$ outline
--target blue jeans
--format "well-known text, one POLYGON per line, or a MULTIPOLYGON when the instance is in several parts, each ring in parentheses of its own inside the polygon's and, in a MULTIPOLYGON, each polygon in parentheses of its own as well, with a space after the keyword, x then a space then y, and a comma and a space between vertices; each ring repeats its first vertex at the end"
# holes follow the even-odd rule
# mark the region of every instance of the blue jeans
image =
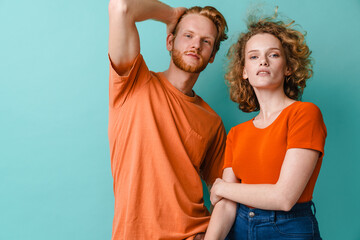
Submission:
POLYGON ((280 240, 285 239, 310 240, 321 240, 318 224, 315 215, 316 211, 314 203, 312 201, 304 203, 297 203, 289 212, 281 211, 274 211, 249 208, 239 203, 238 206, 236 217, 234 224, 225 240, 280 240), (314 212, 312 211, 312 207, 314 208, 314 212))

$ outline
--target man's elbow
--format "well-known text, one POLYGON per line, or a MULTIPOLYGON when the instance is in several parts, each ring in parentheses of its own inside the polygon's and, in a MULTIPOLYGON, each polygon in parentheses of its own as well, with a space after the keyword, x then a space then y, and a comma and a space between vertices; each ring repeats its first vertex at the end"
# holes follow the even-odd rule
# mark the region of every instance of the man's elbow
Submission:
POLYGON ((109 2, 108 9, 110 14, 112 13, 116 13, 116 15, 127 15, 129 11, 129 1, 127 0, 110 0, 109 2))

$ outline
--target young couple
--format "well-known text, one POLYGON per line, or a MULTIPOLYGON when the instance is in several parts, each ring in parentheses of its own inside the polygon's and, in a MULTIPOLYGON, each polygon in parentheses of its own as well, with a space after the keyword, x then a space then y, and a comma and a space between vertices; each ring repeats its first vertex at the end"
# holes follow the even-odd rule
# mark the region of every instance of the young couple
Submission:
POLYGON ((313 104, 299 101, 307 81, 312 75, 310 52, 302 33, 275 19, 262 19, 248 23, 248 29, 229 50, 230 63, 225 77, 230 87, 231 99, 239 104, 239 108, 245 112, 260 111, 256 117, 231 129, 227 137, 221 119, 192 89, 202 71, 213 61, 222 41, 226 39, 227 24, 222 14, 212 7, 174 8, 155 0, 109 0, 109 52, 110 66, 109 99, 109 137, 112 173, 114 181, 115 207, 112 240, 125 240, 238 239, 320 239, 312 195, 323 157, 326 131, 320 110, 313 104), (166 47, 172 57, 167 71, 155 73, 149 70, 140 52, 140 41, 135 23, 148 19, 160 21, 167 25, 166 47), (211 187, 211 201, 214 207, 211 217, 204 204, 201 178, 211 187))

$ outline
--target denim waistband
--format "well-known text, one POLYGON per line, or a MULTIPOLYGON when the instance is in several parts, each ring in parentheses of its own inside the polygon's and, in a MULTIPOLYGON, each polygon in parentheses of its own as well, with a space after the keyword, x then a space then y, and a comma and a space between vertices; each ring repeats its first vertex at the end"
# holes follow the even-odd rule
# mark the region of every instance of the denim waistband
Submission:
POLYGON ((281 211, 265 210, 253 208, 250 208, 242 204, 239 204, 238 207, 237 214, 242 215, 240 216, 251 218, 255 220, 256 219, 272 220, 277 219, 286 219, 298 217, 313 216, 315 215, 316 211, 315 204, 311 201, 308 202, 295 204, 291 210, 289 211, 281 211))

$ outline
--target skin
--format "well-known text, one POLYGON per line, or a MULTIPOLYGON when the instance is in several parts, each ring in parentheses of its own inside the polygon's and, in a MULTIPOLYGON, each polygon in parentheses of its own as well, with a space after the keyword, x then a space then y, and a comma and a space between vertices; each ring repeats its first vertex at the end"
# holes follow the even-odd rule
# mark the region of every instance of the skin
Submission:
POLYGON ((281 43, 277 38, 270 34, 258 34, 250 38, 245 47, 245 54, 246 58, 245 62, 245 66, 243 74, 244 79, 248 79, 254 90, 260 104, 260 111, 259 115, 255 117, 254 125, 259 128, 264 128, 271 124, 277 117, 283 109, 293 103, 294 101, 286 96, 283 89, 284 77, 290 75, 291 73, 286 64, 285 54, 281 43))
POLYGON ((282 84, 284 80, 284 76, 291 74, 286 64, 285 54, 281 44, 277 38, 270 34, 264 34, 258 34, 249 39, 246 45, 245 52, 246 59, 245 62, 245 66, 243 76, 245 79, 249 79, 250 83, 257 93, 259 93, 258 89, 264 90, 265 89, 273 90, 276 89, 281 92, 282 84))
POLYGON ((171 52, 172 58, 171 62, 175 64, 179 68, 187 72, 199 73, 206 67, 209 62, 212 63, 215 56, 208 51, 212 51, 217 31, 215 25, 206 17, 196 14, 187 14, 180 22, 176 36, 170 35, 167 40, 168 40, 167 49, 171 52), (192 24, 195 21, 199 23, 196 25, 192 24))
POLYGON ((140 44, 139 35, 135 23, 149 19, 160 21, 166 24, 168 33, 174 29, 178 19, 186 9, 184 8, 172 8, 169 6, 158 1, 147 0, 110 0, 108 8, 109 10, 109 53, 114 69, 121 75, 126 75, 128 74, 133 62, 140 52, 140 44))
MULTIPOLYGON (((236 202, 230 200, 222 197, 220 197, 215 206, 212 213, 208 228, 204 240, 220 239, 224 239, 227 235, 231 228, 233 224, 235 219, 237 206, 236 207, 236 202)), ((226 168, 228 169, 224 169, 222 179, 223 181, 231 183, 239 183, 239 182, 235 175, 230 173, 231 168, 226 168)))
MULTIPOLYGON (((173 8, 165 4, 155 0, 110 0, 109 5, 109 54, 113 68, 119 75, 124 76, 128 75, 133 64, 136 58, 140 53, 140 44, 139 35, 135 23, 141 21, 151 19, 166 23, 167 31, 166 47, 172 54, 177 56, 178 66, 175 63, 173 56, 168 69, 163 73, 171 84, 186 95, 193 96, 192 88, 197 80, 201 70, 214 61, 215 53, 213 53, 213 49, 217 33, 216 27, 212 21, 207 18, 197 14, 189 14, 183 17, 178 26, 176 36, 172 34, 180 16, 185 12, 186 8, 173 8), (195 71, 189 71, 192 69, 198 69, 195 71)), ((195 240, 200 240, 204 238, 204 234, 197 234, 195 240)))
MULTIPOLYGON (((180 51, 180 57, 184 60, 185 64, 195 65, 200 63, 200 59, 196 56, 200 56, 205 64, 213 62, 215 54, 211 55, 214 43, 213 39, 217 36, 216 26, 207 18, 196 14, 190 14, 184 17, 178 27, 177 37, 171 34, 179 18, 184 12, 186 8, 173 8, 156 0, 110 0, 109 5, 109 55, 113 66, 119 75, 127 76, 135 59, 140 53, 140 44, 139 35, 135 23, 136 22, 152 19, 165 23, 167 27, 167 33, 166 46, 169 51, 177 50, 180 51), (184 39, 184 30, 193 32, 191 40, 184 39), (212 42, 210 45, 204 44, 205 38, 212 42), (192 51, 192 57, 184 51, 192 51)), ((182 92, 190 96, 194 95, 192 89, 199 75, 199 72, 194 73, 185 71, 176 66, 172 59, 169 67, 164 73, 169 82, 182 92)))
MULTIPOLYGON (((166 43, 167 50, 172 52, 176 51, 178 53, 185 68, 196 68, 201 65, 203 70, 208 63, 212 63, 215 57, 212 53, 217 33, 217 29, 210 19, 207 18, 198 14, 187 14, 180 22, 176 36, 169 34, 166 43)), ((192 72, 180 68, 174 63, 174 55, 170 62, 169 69, 164 72, 164 74, 170 82, 178 89, 189 96, 193 95, 192 89, 200 73, 199 71, 192 72)))
MULTIPOLYGON (((288 211, 294 206, 301 195, 313 172, 319 157, 319 152, 315 150, 294 148, 287 150, 281 170, 279 178, 276 184, 242 184, 235 181, 236 177, 232 168, 225 168, 223 174, 223 179, 217 179, 212 187, 210 199, 215 208, 208 229, 205 240, 217 239, 224 239, 234 221, 235 217, 236 208, 232 207, 229 202, 244 204, 256 208, 271 210, 279 210, 288 211), (223 205, 230 205, 230 210, 227 208, 223 205), (225 199, 227 204, 222 203, 225 199)), ((282 110, 294 102, 285 95, 283 88, 284 80, 285 76, 291 74, 291 70, 287 67, 283 48, 279 40, 274 36, 270 34, 258 34, 250 38, 246 45, 245 50, 246 57, 243 77, 249 79, 250 83, 253 87, 260 104, 260 112, 253 122, 254 126, 260 128, 264 128, 268 126, 275 120, 282 110)))

